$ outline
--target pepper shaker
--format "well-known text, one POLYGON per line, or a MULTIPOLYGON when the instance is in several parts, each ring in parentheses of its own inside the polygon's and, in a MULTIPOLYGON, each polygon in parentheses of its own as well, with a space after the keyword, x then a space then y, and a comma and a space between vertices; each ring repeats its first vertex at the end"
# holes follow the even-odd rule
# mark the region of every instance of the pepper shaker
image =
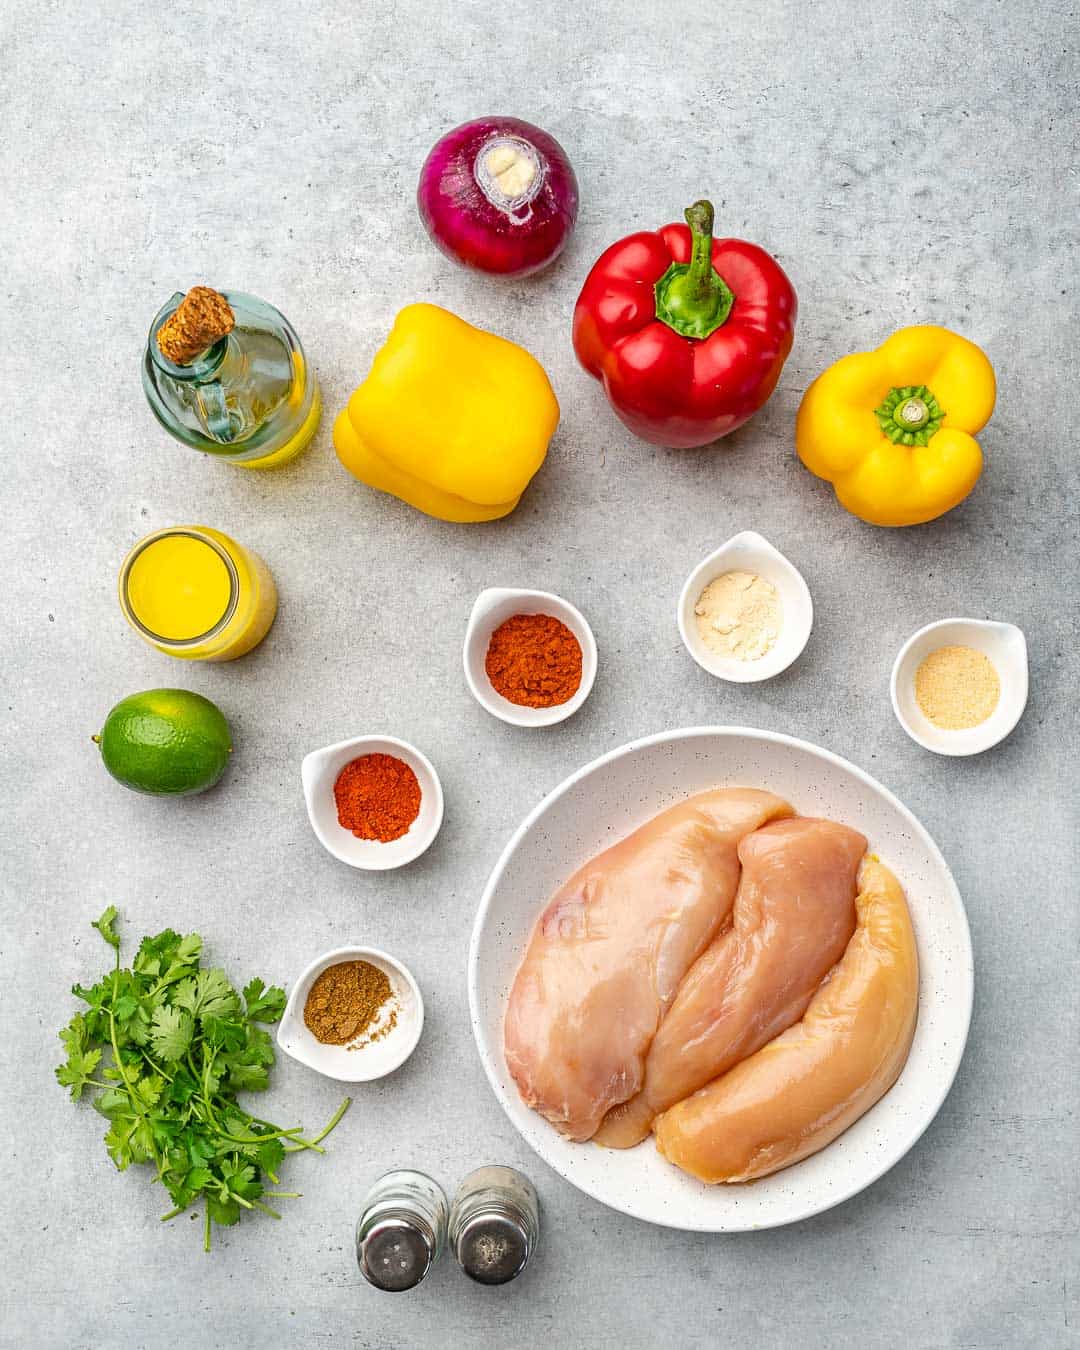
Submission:
POLYGON ((529 1179, 513 1168, 502 1166, 484 1166, 470 1173, 460 1184, 451 1209, 448 1232, 451 1247, 460 1266, 474 1280, 485 1285, 499 1285, 513 1280, 525 1267, 539 1238, 539 1211, 537 1194, 529 1179))
POLYGON ((385 1174, 372 1186, 364 1202, 356 1231, 356 1254, 360 1271, 369 1283, 383 1291, 400 1292, 413 1288, 422 1281, 443 1250, 447 1231, 447 1200, 440 1185, 424 1173, 408 1169, 399 1169, 385 1174))

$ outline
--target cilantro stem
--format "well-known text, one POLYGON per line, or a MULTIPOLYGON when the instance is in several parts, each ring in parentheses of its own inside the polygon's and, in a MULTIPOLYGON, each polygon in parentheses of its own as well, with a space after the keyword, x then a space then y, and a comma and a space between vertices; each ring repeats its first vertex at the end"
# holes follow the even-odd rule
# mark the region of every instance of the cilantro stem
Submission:
POLYGON ((341 1120, 351 1103, 352 1099, 347 1096, 343 1101, 328 1124, 318 1136, 311 1142, 316 1145, 326 1138, 341 1120))
POLYGON ((281 1220, 281 1215, 257 1199, 253 1203, 255 1207, 265 1212, 273 1218, 277 1220, 281 1220))
POLYGON ((285 1153, 300 1151, 305 1148, 310 1148, 321 1153, 325 1151, 317 1146, 323 1141, 341 1120, 351 1103, 351 1097, 346 1097, 341 1104, 330 1121, 322 1131, 315 1139, 310 1141, 298 1140, 295 1147, 285 1147, 285 1153))
MULTIPOLYGON (((207 1106, 210 1122, 221 1137, 231 1142, 242 1144, 254 1144, 263 1143, 275 1137, 293 1138, 299 1134, 302 1127, 295 1127, 288 1130, 272 1127, 265 1134, 244 1136, 231 1134, 217 1121, 204 1098, 198 1098, 207 1106)), ((311 1147, 302 1141, 304 1147, 311 1147)))
POLYGON ((186 1210, 186 1206, 178 1206, 167 1213, 161 1216, 160 1222, 165 1222, 174 1218, 186 1210))
POLYGON ((211 1249, 211 1217, 208 1205, 205 1212, 204 1243, 204 1252, 209 1253, 211 1249))
POLYGON ((161 1065, 154 1060, 151 1056, 144 1048, 140 1047, 140 1053, 151 1069, 171 1083, 174 1081, 174 1076, 167 1073, 161 1065))

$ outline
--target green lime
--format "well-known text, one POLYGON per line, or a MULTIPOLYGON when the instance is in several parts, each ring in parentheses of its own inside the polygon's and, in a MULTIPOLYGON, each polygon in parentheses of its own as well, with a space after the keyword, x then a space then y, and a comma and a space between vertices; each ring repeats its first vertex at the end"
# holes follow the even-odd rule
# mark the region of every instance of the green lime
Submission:
POLYGON ((154 689, 127 697, 110 710, 100 736, 93 738, 99 745, 105 767, 114 778, 133 790, 155 795, 192 795, 205 791, 217 783, 224 772, 232 747, 229 725, 219 709, 202 695, 179 689, 154 689))

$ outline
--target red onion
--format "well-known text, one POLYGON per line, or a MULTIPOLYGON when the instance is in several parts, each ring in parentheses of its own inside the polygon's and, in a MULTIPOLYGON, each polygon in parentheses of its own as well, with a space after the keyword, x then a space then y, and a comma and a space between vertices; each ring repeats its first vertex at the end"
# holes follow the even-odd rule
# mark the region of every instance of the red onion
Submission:
POLYGON ((431 239, 447 256, 474 269, 509 277, 523 277, 539 270, 558 257, 575 224, 578 204, 577 180, 563 149, 554 138, 528 122, 508 117, 487 117, 463 124, 440 139, 430 151, 421 172, 417 196, 420 215, 431 239))

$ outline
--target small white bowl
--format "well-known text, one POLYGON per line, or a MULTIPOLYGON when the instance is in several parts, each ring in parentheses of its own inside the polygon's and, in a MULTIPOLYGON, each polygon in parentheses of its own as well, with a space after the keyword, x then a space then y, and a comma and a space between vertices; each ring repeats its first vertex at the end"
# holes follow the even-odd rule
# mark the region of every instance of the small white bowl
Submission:
POLYGON ((430 761, 416 748, 399 739, 386 736, 361 736, 310 752, 302 762, 301 775, 309 819, 317 838, 332 855, 351 866, 367 870, 389 870, 405 865, 423 854, 437 835, 443 819, 444 801, 440 780, 430 761), (421 792, 420 812, 404 836, 387 842, 360 839, 339 824, 334 794, 335 781, 345 765, 363 754, 383 753, 404 760, 416 774, 421 792))
POLYGON ((492 715, 510 724, 526 727, 550 726, 568 719, 582 706, 591 691, 597 671, 597 648, 591 628, 578 609, 557 595, 542 591, 506 588, 490 588, 481 592, 474 604, 467 627, 463 650, 464 672, 469 688, 479 704, 492 715), (578 640, 582 653, 582 673, 580 686, 574 696, 564 703, 545 708, 535 708, 514 704, 496 692, 486 674, 485 661, 492 634, 503 622, 517 614, 546 614, 563 622, 578 640))
POLYGON ((902 647, 893 666, 890 687, 893 710, 902 727, 913 740, 934 753, 951 756, 965 756, 979 753, 999 743, 1015 728, 1026 706, 1029 687, 1027 647, 1023 632, 1013 624, 963 618, 952 618, 931 623, 915 632, 902 647), (997 669, 1001 686, 999 702, 990 717, 975 727, 959 730, 937 728, 923 713, 915 698, 915 674, 923 660, 938 648, 952 645, 967 646, 985 654, 997 669))
POLYGON ((418 985, 406 967, 390 955, 378 949, 357 946, 339 948, 325 954, 307 966, 293 986, 277 1030, 277 1042, 281 1049, 293 1058, 327 1077, 346 1082, 365 1082, 382 1078, 395 1070, 408 1059, 418 1043, 424 1023, 424 1004, 418 985), (389 979, 393 994, 366 1035, 382 1026, 392 1013, 396 1013, 395 1026, 378 1039, 351 1049, 344 1045, 332 1045, 320 1043, 304 1023, 303 1012, 309 991, 316 978, 329 966, 343 962, 363 960, 382 969, 389 979))
POLYGON ((677 610, 677 622, 684 645, 697 663, 710 674, 731 682, 755 682, 771 678, 789 667, 804 650, 813 627, 813 603, 806 582, 796 567, 761 535, 753 531, 743 531, 733 537, 703 560, 689 575, 680 594, 677 610), (773 585, 779 594, 782 607, 781 630, 772 648, 759 659, 746 661, 711 652, 698 634, 694 608, 703 590, 714 580, 726 572, 744 570, 760 576, 773 585))

